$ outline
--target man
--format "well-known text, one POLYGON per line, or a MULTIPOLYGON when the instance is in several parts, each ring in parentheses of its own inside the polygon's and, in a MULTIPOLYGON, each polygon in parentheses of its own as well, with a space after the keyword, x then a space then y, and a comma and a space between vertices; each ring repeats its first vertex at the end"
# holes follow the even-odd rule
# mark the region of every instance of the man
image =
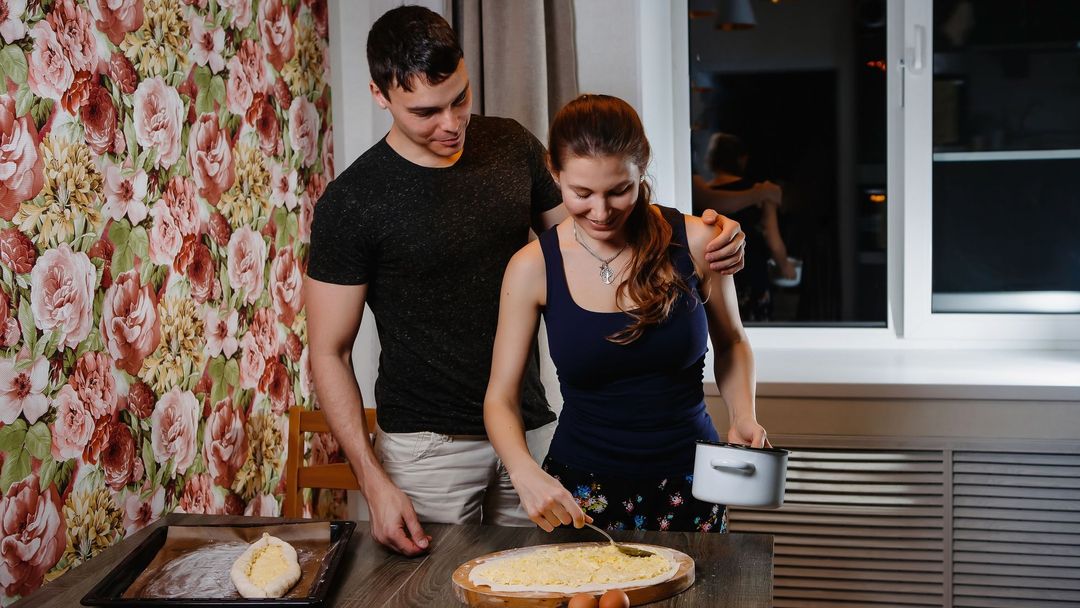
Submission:
MULTIPOLYGON (((514 120, 470 115, 471 91, 460 47, 447 21, 423 7, 403 6, 385 13, 372 27, 367 45, 373 99, 394 117, 390 131, 330 184, 315 210, 310 261, 305 286, 311 361, 318 400, 359 481, 370 510, 372 534, 377 541, 408 556, 426 551, 430 542, 419 521, 529 525, 509 479, 484 433, 483 404, 497 319, 500 284, 507 261, 527 240, 529 227, 540 232, 564 218, 560 196, 546 168, 543 146, 514 120), (350 354, 366 303, 374 311, 382 349, 376 392, 379 427, 374 450, 369 443, 350 354)), ((555 419, 544 398, 535 349, 523 387, 522 414, 536 459, 543 457, 555 419)), ((735 222, 723 221, 724 229, 710 247, 713 267, 734 272, 741 268, 743 235, 735 222)))

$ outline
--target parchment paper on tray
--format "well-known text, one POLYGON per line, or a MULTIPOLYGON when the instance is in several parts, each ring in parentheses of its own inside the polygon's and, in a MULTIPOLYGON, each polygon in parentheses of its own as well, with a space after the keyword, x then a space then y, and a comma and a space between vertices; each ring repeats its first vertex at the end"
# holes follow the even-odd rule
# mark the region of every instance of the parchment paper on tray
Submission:
POLYGON ((324 559, 331 550, 330 527, 329 522, 311 522, 256 526, 172 526, 168 528, 166 541, 153 560, 124 593, 123 598, 136 599, 181 598, 188 599, 242 599, 229 577, 232 564, 247 547, 265 532, 292 544, 296 550, 302 574, 301 579, 284 597, 289 598, 307 598, 323 566, 324 559))

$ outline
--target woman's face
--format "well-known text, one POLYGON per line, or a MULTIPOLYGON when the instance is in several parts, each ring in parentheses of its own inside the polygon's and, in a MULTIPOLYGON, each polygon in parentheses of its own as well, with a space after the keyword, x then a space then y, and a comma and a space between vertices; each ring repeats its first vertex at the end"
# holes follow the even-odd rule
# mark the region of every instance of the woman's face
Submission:
POLYGON ((630 159, 608 156, 596 157, 570 157, 564 161, 562 172, 552 172, 553 177, 559 185, 566 209, 578 226, 578 231, 583 231, 594 240, 620 243, 624 238, 625 223, 638 197, 642 172, 630 159))

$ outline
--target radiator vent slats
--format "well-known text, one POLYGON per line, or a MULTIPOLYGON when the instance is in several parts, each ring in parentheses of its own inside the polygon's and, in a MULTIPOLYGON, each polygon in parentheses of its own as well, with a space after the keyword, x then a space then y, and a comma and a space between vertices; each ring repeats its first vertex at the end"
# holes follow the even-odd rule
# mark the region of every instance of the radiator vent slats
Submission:
POLYGON ((778 510, 731 509, 730 530, 774 534, 774 605, 779 608, 907 608, 949 606, 960 608, 1061 608, 1080 606, 1080 454, 1027 452, 968 449, 794 449, 790 455, 785 507, 778 510))
POLYGON ((774 534, 774 602, 777 607, 851 606, 898 607, 942 606, 945 582, 943 574, 945 499, 944 462, 941 451, 905 450, 827 450, 808 449, 791 451, 784 507, 777 511, 731 509, 730 524, 732 531, 774 534))
POLYGON ((1062 608, 1080 604, 1080 501, 1080 454, 1005 453, 986 451, 955 451, 953 455, 953 530, 952 578, 953 606, 967 608, 1013 606, 1062 608))

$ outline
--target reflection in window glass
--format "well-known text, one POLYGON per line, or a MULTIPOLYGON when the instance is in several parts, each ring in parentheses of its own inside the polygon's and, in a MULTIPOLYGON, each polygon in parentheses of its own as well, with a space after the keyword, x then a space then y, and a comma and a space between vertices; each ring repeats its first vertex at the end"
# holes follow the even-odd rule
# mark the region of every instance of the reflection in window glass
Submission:
POLYGON ((736 277, 743 320, 746 324, 837 325, 885 325, 886 313, 885 2, 873 0, 701 2, 690 1, 689 52, 695 213, 709 206, 740 221, 748 235, 747 266, 736 277), (770 184, 778 185, 783 197, 775 206, 776 191, 770 184))
POLYGON ((1080 187, 1080 3, 1070 0, 937 0, 934 5, 933 170, 933 308, 934 312, 1080 313, 1080 187))

